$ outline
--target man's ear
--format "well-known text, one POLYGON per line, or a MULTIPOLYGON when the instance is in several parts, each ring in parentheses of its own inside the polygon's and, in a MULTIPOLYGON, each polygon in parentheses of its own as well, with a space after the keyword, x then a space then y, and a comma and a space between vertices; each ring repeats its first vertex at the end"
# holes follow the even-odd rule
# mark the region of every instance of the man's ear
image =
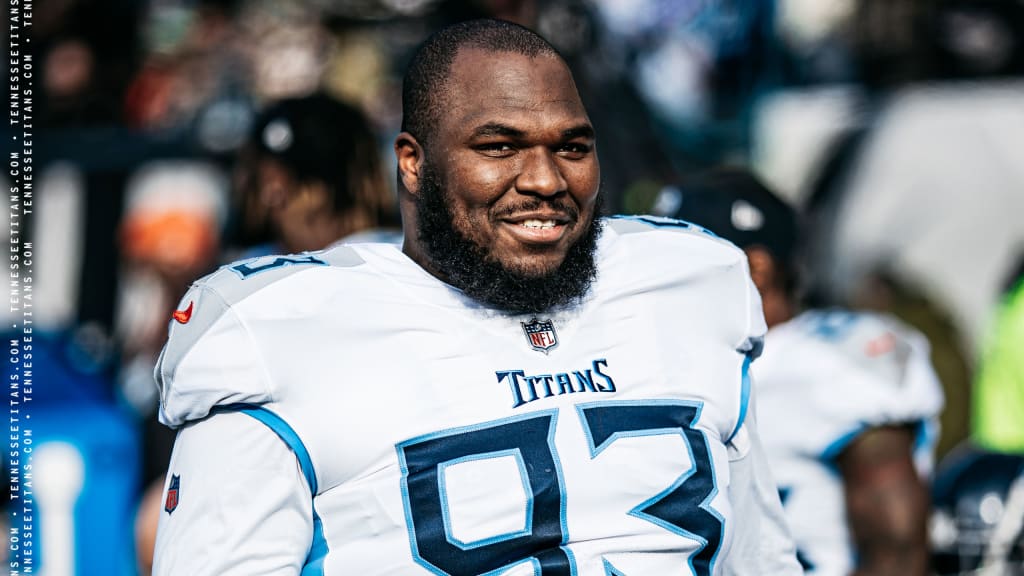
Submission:
POLYGON ((415 137, 409 133, 403 131, 396 137, 394 148, 397 159, 398 177, 405 190, 414 195, 418 194, 420 182, 421 171, 423 163, 423 148, 415 137))

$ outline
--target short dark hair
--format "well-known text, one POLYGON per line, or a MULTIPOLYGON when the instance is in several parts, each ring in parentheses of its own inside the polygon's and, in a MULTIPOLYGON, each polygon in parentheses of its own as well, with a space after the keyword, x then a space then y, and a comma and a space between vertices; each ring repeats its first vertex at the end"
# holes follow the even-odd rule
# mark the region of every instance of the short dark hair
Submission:
POLYGON ((536 33, 520 25, 496 19, 477 19, 454 24, 435 33, 420 46, 414 55, 403 78, 402 98, 403 112, 402 130, 411 134, 423 144, 430 140, 441 116, 443 97, 448 91, 446 86, 452 63, 461 48, 474 48, 494 52, 511 52, 533 57, 543 54, 564 59, 553 46, 536 33))

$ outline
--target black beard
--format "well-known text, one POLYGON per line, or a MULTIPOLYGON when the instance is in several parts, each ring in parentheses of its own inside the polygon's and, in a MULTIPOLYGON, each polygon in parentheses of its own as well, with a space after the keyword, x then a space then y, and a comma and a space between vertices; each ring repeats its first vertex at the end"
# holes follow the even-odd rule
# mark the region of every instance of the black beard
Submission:
MULTIPOLYGON (((602 195, 598 195, 591 220, 584 224, 588 229, 568 250, 562 263, 550 272, 533 275, 509 269, 493 258, 485 249, 469 239, 456 229, 452 212, 445 193, 432 169, 426 167, 421 173, 420 189, 416 199, 418 215, 417 235, 426 255, 436 272, 449 284, 461 290, 468 296, 488 307, 514 315, 539 314, 560 307, 580 302, 597 276, 595 258, 597 242, 601 232, 600 214, 602 195)), ((545 206, 546 201, 538 199, 528 210, 545 206)))

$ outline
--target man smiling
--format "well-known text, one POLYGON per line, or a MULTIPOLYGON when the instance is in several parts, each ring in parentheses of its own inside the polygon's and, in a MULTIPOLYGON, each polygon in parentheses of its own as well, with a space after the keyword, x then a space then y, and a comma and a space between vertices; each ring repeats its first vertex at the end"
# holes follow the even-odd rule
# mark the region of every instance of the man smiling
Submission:
POLYGON ((512 312, 539 312, 582 298, 596 274, 594 252, 601 225, 597 219, 600 172, 594 144, 594 132, 565 62, 539 37, 524 36, 516 53, 503 49, 501 37, 453 52, 426 51, 411 67, 405 85, 406 119, 395 145, 404 194, 402 210, 406 228, 405 252, 421 266, 485 304, 512 312), (435 73, 444 67, 451 71, 446 78, 435 73), (480 74, 479 70, 494 70, 494 74, 480 74))
POLYGON ((528 29, 486 19, 455 25, 434 35, 417 52, 404 79, 404 129, 395 142, 405 246, 358 244, 294 256, 272 256, 230 265, 195 284, 180 305, 194 310, 190 323, 173 323, 156 375, 161 388, 161 419, 180 431, 166 486, 174 501, 162 514, 156 553, 156 574, 285 574, 634 575, 793 574, 800 573, 753 424, 747 368, 759 352, 765 325, 741 250, 683 222, 645 218, 600 219, 600 174, 592 127, 565 63, 550 45, 528 29))

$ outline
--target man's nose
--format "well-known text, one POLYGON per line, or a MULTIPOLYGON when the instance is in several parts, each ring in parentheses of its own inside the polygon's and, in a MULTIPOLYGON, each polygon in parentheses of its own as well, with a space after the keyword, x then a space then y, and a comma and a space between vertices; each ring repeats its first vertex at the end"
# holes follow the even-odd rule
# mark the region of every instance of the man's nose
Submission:
POLYGON ((516 187, 519 192, 525 194, 533 194, 541 196, 553 196, 565 192, 567 188, 567 183, 563 176, 553 152, 545 147, 536 147, 523 151, 524 157, 520 172, 516 180, 516 187))

